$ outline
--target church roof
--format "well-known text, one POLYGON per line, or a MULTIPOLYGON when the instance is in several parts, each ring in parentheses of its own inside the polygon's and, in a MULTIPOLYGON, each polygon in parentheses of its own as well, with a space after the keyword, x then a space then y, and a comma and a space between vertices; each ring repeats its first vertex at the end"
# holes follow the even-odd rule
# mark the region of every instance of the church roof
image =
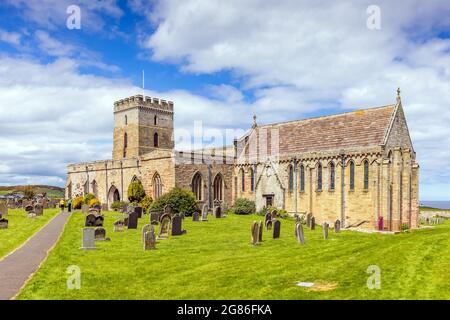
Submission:
POLYGON ((279 129, 279 154, 285 154, 303 152, 317 152, 329 150, 344 149, 377 146, 384 144, 384 139, 389 129, 396 105, 394 104, 386 106, 375 108, 359 110, 340 114, 287 122, 258 126, 258 130, 265 129, 269 130, 274 129, 279 129))

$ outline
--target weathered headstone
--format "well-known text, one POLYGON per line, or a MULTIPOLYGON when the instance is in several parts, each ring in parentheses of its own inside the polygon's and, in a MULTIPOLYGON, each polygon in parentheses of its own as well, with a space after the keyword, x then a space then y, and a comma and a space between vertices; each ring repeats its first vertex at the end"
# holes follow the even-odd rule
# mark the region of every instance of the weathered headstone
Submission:
POLYGON ((153 225, 157 225, 159 221, 160 215, 160 213, 159 212, 151 211, 150 214, 150 223, 153 225))
POLYGON ((144 250, 152 250, 156 249, 156 243, 155 234, 153 229, 150 230, 144 233, 144 242, 143 247, 144 245, 144 250))
POLYGON ((178 214, 173 217, 171 226, 172 230, 172 236, 182 235, 186 233, 186 230, 183 230, 182 227, 182 217, 178 214))
POLYGON ((253 221, 251 229, 251 241, 252 245, 257 245, 258 243, 259 237, 258 232, 259 234, 259 226, 257 222, 255 221, 253 221))
POLYGON ((208 209, 208 205, 206 204, 204 204, 202 208, 202 221, 207 221, 208 209))
POLYGON ((281 224, 280 220, 276 219, 274 220, 273 221, 273 238, 275 239, 280 237, 280 230, 281 224))
POLYGON ((138 218, 141 218, 142 216, 143 208, 139 206, 135 206, 137 207, 134 207, 134 211, 138 216, 138 218))
POLYGON ((87 213, 89 214, 93 214, 97 216, 98 214, 99 216, 100 212, 98 209, 94 208, 89 208, 87 213))
POLYGON ((85 227, 94 227, 96 223, 96 215, 94 214, 88 214, 87 216, 86 214, 85 223, 85 227))
POLYGON ((305 242, 304 237, 303 227, 301 223, 296 223, 296 231, 297 241, 302 245, 304 245, 305 242))
POLYGON ((272 220, 276 219, 278 214, 277 211, 278 210, 272 210, 271 215, 271 220, 272 220))
POLYGON ((172 215, 173 211, 173 208, 169 205, 165 205, 164 208, 164 214, 167 214, 172 215))
POLYGON ((167 239, 169 236, 169 232, 171 220, 170 215, 168 215, 164 214, 161 221, 158 236, 157 238, 160 239, 167 239))
POLYGON ((82 231, 82 247, 79 249, 87 250, 91 250, 95 249, 95 243, 94 245, 95 237, 95 230, 92 228, 83 228, 82 231))
POLYGON ((0 202, 0 216, 6 217, 8 214, 8 207, 6 203, 4 202, 0 202))
POLYGON ((341 220, 337 219, 334 224, 334 231, 335 233, 339 233, 340 231, 341 223, 340 225, 340 221, 341 220))
POLYGON ((128 216, 128 226, 127 224, 128 229, 137 229, 138 223, 138 217, 137 213, 133 212, 131 212, 128 216))
POLYGON ((262 242, 263 232, 263 223, 261 220, 258 225, 259 230, 258 233, 258 242, 262 242))
POLYGON ((328 234, 329 224, 326 222, 325 221, 322 225, 323 231, 323 236, 325 240, 328 239, 328 234))
POLYGON ((272 228, 273 221, 270 219, 266 221, 265 225, 267 230, 271 230, 272 228))
POLYGON ((271 216, 268 212, 268 209, 266 209, 265 219, 264 221, 264 225, 267 225, 267 221, 271 220, 271 216))
POLYGON ((34 207, 34 211, 37 216, 42 216, 43 214, 43 206, 39 204, 36 204, 34 207))
POLYGON ((114 232, 120 232, 124 231, 124 228, 125 224, 123 220, 116 220, 114 223, 114 232))
POLYGON ((96 227, 94 230, 94 239, 98 241, 102 241, 106 240, 106 230, 102 227, 96 227))
POLYGON ((310 228, 311 230, 315 230, 315 224, 316 226, 315 218, 316 217, 312 216, 310 222, 310 228))
POLYGON ((144 244, 145 240, 145 233, 149 232, 147 231, 153 231, 154 233, 154 229, 153 225, 149 224, 145 224, 147 225, 144 225, 141 232, 142 237, 142 241, 144 244))
POLYGON ((306 226, 309 228, 311 228, 311 222, 312 214, 310 213, 308 213, 306 217, 306 226))
POLYGON ((8 227, 8 219, 4 218, 0 218, 0 229, 7 229, 8 227))
POLYGON ((222 216, 221 211, 221 207, 219 206, 215 206, 214 208, 214 212, 215 218, 221 218, 222 216))
POLYGON ((199 214, 198 212, 194 212, 192 216, 192 221, 197 222, 199 221, 199 214))

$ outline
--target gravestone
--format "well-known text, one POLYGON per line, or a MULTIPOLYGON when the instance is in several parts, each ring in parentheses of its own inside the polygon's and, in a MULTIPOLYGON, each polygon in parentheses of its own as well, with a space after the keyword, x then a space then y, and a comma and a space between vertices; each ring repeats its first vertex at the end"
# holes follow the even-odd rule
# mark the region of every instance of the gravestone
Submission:
POLYGON ((141 232, 142 240, 143 244, 145 241, 145 233, 149 232, 147 231, 153 231, 154 233, 154 229, 153 225, 149 224, 145 224, 147 225, 144 225, 141 232))
POLYGON ((38 216, 42 216, 43 214, 43 206, 39 204, 36 204, 34 207, 34 211, 37 217, 38 216))
POLYGON ((152 225, 152 229, 144 233, 144 240, 143 242, 144 250, 152 250, 156 249, 156 242, 154 230, 152 225))
POLYGON ((106 240, 106 230, 102 227, 96 227, 94 230, 94 239, 97 241, 102 241, 106 240))
POLYGON ((277 210, 272 210, 271 215, 271 220, 273 220, 277 218, 277 210))
POLYGON ((103 207, 99 204, 96 204, 92 206, 92 208, 98 210, 99 214, 101 212, 102 208, 103 207))
POLYGON ((150 214, 150 223, 153 225, 157 225, 159 221, 160 215, 160 213, 159 212, 151 211, 150 214))
POLYGON ((82 204, 81 209, 83 213, 88 213, 89 211, 89 206, 86 204, 82 204))
POLYGON ((262 242, 263 230, 263 223, 261 220, 258 225, 259 229, 258 236, 258 242, 262 242))
POLYGON ((103 227, 104 218, 103 215, 99 215, 101 214, 95 216, 95 226, 98 227, 103 227))
POLYGON ((325 222, 322 224, 323 232, 323 236, 325 240, 328 239, 328 234, 329 224, 325 222))
POLYGON ((94 227, 96 223, 96 218, 95 214, 88 214, 87 216, 86 214, 85 223, 85 227, 94 227))
POLYGON ((251 241, 252 245, 257 245, 258 243, 259 237, 258 232, 259 234, 259 226, 257 222, 255 221, 253 221, 251 229, 251 241))
POLYGON ((164 214, 170 214, 168 215, 172 216, 173 210, 173 208, 169 205, 165 205, 164 210, 164 214))
POLYGON ((32 205, 28 205, 26 206, 25 207, 25 211, 27 212, 34 211, 34 207, 32 205))
POLYGON ((86 250, 91 250, 95 249, 95 243, 94 245, 95 237, 95 230, 92 228, 83 228, 82 231, 82 247, 79 249, 86 250))
POLYGON ((182 217, 178 214, 173 217, 171 226, 172 230, 172 236, 174 236, 186 234, 186 230, 183 230, 182 227, 182 217))
POLYGON ((6 203, 4 202, 0 202, 0 216, 3 216, 4 217, 8 215, 8 207, 6 203))
POLYGON ((308 213, 306 217, 306 226, 309 228, 311 228, 311 222, 312 214, 310 213, 308 213))
POLYGON ((340 231, 340 221, 341 220, 337 219, 334 224, 334 231, 335 233, 339 233, 340 231))
POLYGON ((220 218, 222 217, 221 208, 220 206, 215 206, 214 209, 214 214, 216 218, 220 218))
POLYGON ((171 220, 170 215, 168 215, 164 214, 161 221, 158 236, 157 238, 160 239, 167 239, 169 236, 169 232, 171 220))
POLYGON ((123 232, 124 230, 124 228, 125 224, 123 220, 116 220, 114 223, 114 232, 123 232))
POLYGON ((143 208, 139 206, 135 206, 137 207, 134 207, 134 211, 138 216, 138 218, 141 218, 142 216, 143 208))
POLYGON ((204 204, 202 208, 202 221, 207 221, 208 209, 208 205, 206 204, 204 204))
POLYGON ((94 208, 89 208, 87 213, 89 214, 93 214, 97 216, 98 214, 99 216, 100 212, 98 209, 94 208))
POLYGON ((8 219, 4 218, 0 218, 0 229, 7 229, 8 227, 8 219))
POLYGON ((128 223, 127 225, 128 229, 137 229, 138 223, 138 217, 137 213, 133 212, 128 215, 128 223))
POLYGON ((199 221, 199 214, 198 212, 194 212, 192 216, 192 221, 197 222, 199 221))
POLYGON ((298 243, 301 243, 299 244, 304 245, 305 242, 304 237, 303 227, 301 223, 297 223, 296 226, 296 234, 298 243))
POLYGON ((279 238, 280 236, 280 232, 281 222, 277 219, 276 218, 273 222, 273 239, 279 238))
POLYGON ((315 225, 316 225, 315 221, 315 217, 313 215, 311 218, 310 224, 310 228, 311 230, 315 230, 315 225))
POLYGON ((267 221, 271 220, 271 216, 268 212, 268 209, 266 209, 265 219, 264 221, 264 225, 267 225, 267 221))
POLYGON ((271 220, 267 220, 265 224, 267 230, 271 230, 272 228, 273 221, 270 219, 271 220))

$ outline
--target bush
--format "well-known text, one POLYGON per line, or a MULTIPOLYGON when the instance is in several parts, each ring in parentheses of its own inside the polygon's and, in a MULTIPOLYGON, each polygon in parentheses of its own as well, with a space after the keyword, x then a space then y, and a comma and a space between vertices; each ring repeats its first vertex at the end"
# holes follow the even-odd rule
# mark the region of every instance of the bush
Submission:
POLYGON ((83 203, 84 200, 83 197, 80 196, 75 198, 72 201, 72 208, 75 209, 81 209, 81 207, 83 203))
MULTIPOLYGON (((281 217, 287 216, 287 211, 282 209, 279 209, 273 206, 269 206, 267 211, 269 214, 274 210, 276 210, 278 215, 281 217)), ((258 215, 265 216, 266 212, 266 207, 264 206, 261 210, 257 212, 258 215)))
POLYGON ((94 198, 95 199, 91 199, 89 202, 89 207, 92 207, 96 205, 100 205, 100 201, 98 199, 94 198))
POLYGON ((83 203, 89 205, 90 201, 94 199, 95 199, 95 195, 91 193, 87 193, 89 194, 84 195, 83 199, 83 203))
POLYGON ((187 216, 191 215, 198 210, 197 203, 195 196, 191 191, 178 188, 174 188, 169 192, 163 195, 153 202, 150 207, 152 209, 159 210, 163 210, 166 205, 170 205, 173 209, 175 213, 183 213, 187 216))
POLYGON ((128 196, 128 200, 132 203, 139 203, 145 196, 145 192, 142 183, 138 180, 134 180, 136 181, 131 182, 128 188, 127 194, 128 196))
POLYGON ((232 210, 235 214, 244 215, 252 214, 256 211, 255 206, 255 202, 247 199, 245 198, 237 198, 235 202, 234 206, 232 210))
POLYGON ((145 195, 143 199, 141 200, 140 205, 143 208, 144 212, 147 212, 151 205, 153 201, 152 197, 145 195))
POLYGON ((114 201, 111 205, 111 209, 115 210, 116 212, 119 208, 120 209, 124 206, 128 204, 127 202, 121 201, 114 201))
POLYGON ((410 229, 408 224, 404 223, 401 225, 401 227, 402 231, 406 231, 410 229))

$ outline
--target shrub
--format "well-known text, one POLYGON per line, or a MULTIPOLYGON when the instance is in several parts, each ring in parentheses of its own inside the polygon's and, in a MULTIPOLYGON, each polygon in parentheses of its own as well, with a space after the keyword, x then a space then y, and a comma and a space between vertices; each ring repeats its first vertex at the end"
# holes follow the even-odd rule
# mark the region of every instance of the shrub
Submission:
POLYGON ((139 180, 135 180, 129 185, 127 193, 128 197, 128 200, 132 203, 137 202, 135 203, 139 203, 145 196, 145 192, 142 184, 139 180))
MULTIPOLYGON (((273 206, 269 206, 267 209, 269 210, 267 211, 269 214, 274 210, 276 210, 278 215, 281 217, 285 216, 287 215, 287 211, 282 209, 279 209, 273 206)), ((266 208, 265 205, 262 209, 257 212, 258 215, 265 216, 266 212, 266 208)))
POLYGON ((147 212, 151 205, 153 201, 152 197, 145 195, 143 199, 141 200, 140 205, 143 208, 144 212, 147 212))
POLYGON ((129 203, 122 201, 114 201, 111 205, 111 209, 112 209, 116 211, 129 203))
POLYGON ((401 225, 401 227, 402 231, 406 231, 410 229, 408 224, 404 223, 401 225))
POLYGON ((96 205, 100 205, 100 201, 98 199, 94 198, 95 199, 91 199, 89 202, 89 207, 92 207, 96 205))
POLYGON ((170 205, 176 213, 183 213, 187 216, 191 215, 198 210, 197 203, 195 196, 191 191, 182 189, 176 187, 169 192, 163 195, 157 199, 151 204, 150 208, 157 210, 163 210, 165 205, 170 205))
POLYGON ((83 203, 84 200, 83 197, 80 196, 75 198, 72 201, 72 208, 75 209, 81 209, 81 207, 83 203))
POLYGON ((255 202, 247 199, 245 198, 237 198, 235 202, 234 206, 232 210, 235 214, 244 215, 246 215, 254 213, 256 209, 255 208, 255 202))
POLYGON ((89 194, 84 195, 83 199, 83 203, 89 205, 89 202, 94 199, 95 199, 95 195, 91 193, 87 193, 89 194))

